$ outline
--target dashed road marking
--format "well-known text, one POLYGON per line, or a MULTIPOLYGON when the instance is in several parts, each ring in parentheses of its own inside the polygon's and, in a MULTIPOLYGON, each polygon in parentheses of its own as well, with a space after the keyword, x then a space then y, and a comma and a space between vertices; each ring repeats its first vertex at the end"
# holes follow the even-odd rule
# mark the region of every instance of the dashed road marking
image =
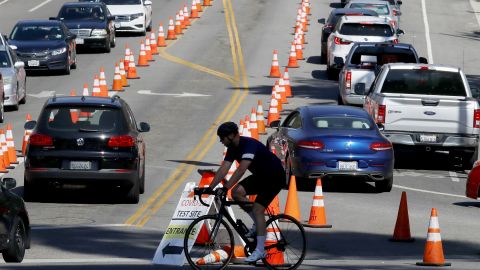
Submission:
POLYGON ((45 0, 45 1, 36 6, 29 10, 29 12, 32 12, 38 9, 52 1, 53 0, 45 0))
POLYGON ((467 198, 463 195, 452 194, 446 193, 438 192, 426 190, 413 188, 399 185, 392 185, 397 188, 403 189, 420 192, 425 193, 433 194, 438 195, 454 197, 459 198, 467 198))
POLYGON ((4 0, 0 2, 0 5, 2 5, 9 1, 10 0, 4 0))
POLYGON ((459 178, 457 177, 457 173, 455 172, 451 172, 450 170, 449 174, 453 182, 459 182, 459 178))

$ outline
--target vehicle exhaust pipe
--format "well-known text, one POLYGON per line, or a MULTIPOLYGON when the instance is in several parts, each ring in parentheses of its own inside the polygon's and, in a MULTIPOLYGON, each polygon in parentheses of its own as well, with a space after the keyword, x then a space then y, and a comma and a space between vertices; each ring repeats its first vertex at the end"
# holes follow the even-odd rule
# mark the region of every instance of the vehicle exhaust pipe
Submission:
POLYGON ((430 152, 431 151, 431 147, 430 146, 426 146, 425 150, 428 152, 430 152))

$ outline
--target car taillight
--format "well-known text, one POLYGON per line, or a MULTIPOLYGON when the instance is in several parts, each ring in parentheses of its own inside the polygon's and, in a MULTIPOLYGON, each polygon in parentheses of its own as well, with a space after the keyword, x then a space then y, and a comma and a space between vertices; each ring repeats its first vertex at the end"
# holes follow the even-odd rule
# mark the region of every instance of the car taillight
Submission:
POLYGON ((52 146, 53 144, 53 137, 47 135, 36 133, 32 134, 31 134, 29 138, 29 144, 35 146, 52 146))
POLYGON ((398 44, 399 42, 399 40, 398 39, 394 39, 393 42, 394 44, 398 44))
POLYGON ((370 144, 370 149, 374 151, 384 151, 392 149, 392 144, 389 142, 374 142, 370 144))
POLYGON ((393 10, 393 15, 396 16, 398 15, 396 14, 398 14, 396 10, 393 10))
POLYGON ((115 136, 110 138, 108 142, 108 146, 111 147, 131 147, 135 146, 135 138, 131 137, 133 136, 126 135, 123 135, 119 136, 115 136))
POLYGON ((427 66, 422 66, 421 65, 420 70, 429 70, 429 67, 427 66))
POLYGON ((349 71, 348 71, 345 76, 345 83, 346 89, 349 89, 350 91, 351 87, 351 83, 352 73, 349 71))
POLYGON ((474 120, 473 127, 476 128, 480 128, 480 109, 476 109, 475 111, 474 109, 474 120))
POLYGON ((318 141, 301 141, 299 142, 298 143, 298 147, 304 148, 307 149, 311 149, 320 150, 324 148, 324 144, 322 142, 318 141))
POLYGON ((334 39, 334 43, 338 45, 347 45, 351 43, 351 42, 346 41, 338 37, 335 37, 334 39))
POLYGON ((376 122, 379 123, 384 124, 385 122, 386 106, 384 105, 379 105, 376 117, 376 122))

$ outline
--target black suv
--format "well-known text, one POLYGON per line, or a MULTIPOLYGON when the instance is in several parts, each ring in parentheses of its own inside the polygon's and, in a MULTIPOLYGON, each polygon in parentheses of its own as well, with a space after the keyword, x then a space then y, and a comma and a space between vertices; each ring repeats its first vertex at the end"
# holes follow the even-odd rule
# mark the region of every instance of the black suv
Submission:
POLYGON ((81 47, 82 46, 94 48, 103 48, 106 52, 110 52, 112 47, 116 46, 114 16, 111 15, 107 7, 104 3, 84 2, 72 2, 70 3, 65 3, 60 10, 57 17, 53 17, 49 19, 62 20, 72 33, 73 33, 77 36, 76 41, 77 46, 81 47))
POLYGON ((76 97, 54 97, 47 100, 39 116, 38 121, 30 121, 25 124, 26 129, 33 129, 26 153, 24 191, 26 200, 36 200, 41 193, 41 189, 52 187, 60 188, 63 184, 74 185, 87 185, 120 187, 129 203, 137 203, 139 199, 139 194, 144 192, 145 186, 145 143, 141 133, 150 131, 150 126, 146 123, 140 122, 138 126, 131 110, 126 102, 117 96, 111 98, 105 97, 78 96, 76 97))
POLYGON ((23 199, 9 190, 12 189, 16 186, 16 181, 12 178, 5 178, 1 180, 0 189, 0 252, 2 252, 3 257, 6 262, 20 262, 23 260, 25 253, 25 249, 30 248, 30 223, 28 214, 23 199))

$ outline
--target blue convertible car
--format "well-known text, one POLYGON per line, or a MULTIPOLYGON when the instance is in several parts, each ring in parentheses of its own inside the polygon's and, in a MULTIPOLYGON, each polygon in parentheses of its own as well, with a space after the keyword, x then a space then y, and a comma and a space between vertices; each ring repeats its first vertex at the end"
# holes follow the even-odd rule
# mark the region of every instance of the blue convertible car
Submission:
POLYGON ((387 192, 391 190, 393 182, 394 153, 391 143, 383 136, 370 116, 363 109, 348 106, 328 105, 320 105, 318 106, 307 106, 298 108, 288 115, 281 125, 276 124, 278 130, 268 138, 267 145, 284 163, 287 174, 287 180, 293 174, 298 179, 297 183, 301 185, 303 181, 312 182, 321 177, 348 176, 359 178, 365 181, 374 182, 376 190, 380 192, 387 192))

